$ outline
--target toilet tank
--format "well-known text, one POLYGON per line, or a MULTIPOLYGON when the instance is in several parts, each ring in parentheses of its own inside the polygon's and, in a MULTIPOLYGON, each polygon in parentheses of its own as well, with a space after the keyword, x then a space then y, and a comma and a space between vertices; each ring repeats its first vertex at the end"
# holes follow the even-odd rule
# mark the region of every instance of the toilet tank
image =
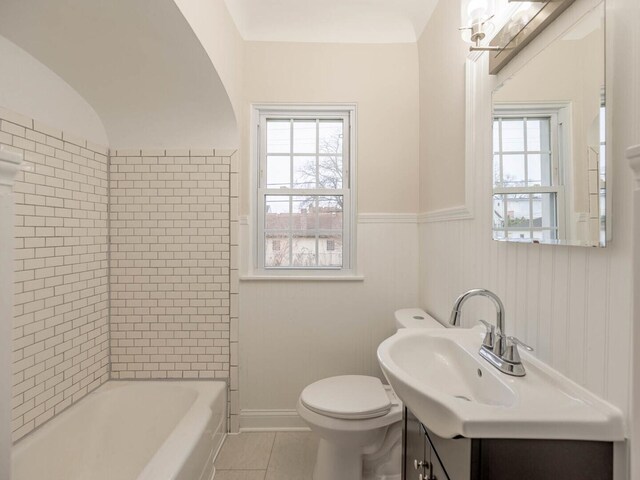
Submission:
POLYGON ((395 321, 397 329, 404 328, 445 328, 445 326, 423 310, 418 308, 410 308, 406 309, 400 309, 395 312, 395 321))

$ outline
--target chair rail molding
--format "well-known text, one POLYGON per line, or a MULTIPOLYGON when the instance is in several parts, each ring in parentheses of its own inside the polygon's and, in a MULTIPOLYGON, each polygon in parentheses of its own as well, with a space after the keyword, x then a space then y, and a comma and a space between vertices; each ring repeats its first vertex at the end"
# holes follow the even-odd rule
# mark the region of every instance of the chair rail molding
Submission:
POLYGON ((12 336, 14 249, 9 247, 13 245, 14 204, 12 193, 12 189, 15 177, 21 166, 23 158, 22 154, 0 147, 0 480, 10 480, 11 450, 12 443, 11 434, 12 350, 11 346, 12 336))

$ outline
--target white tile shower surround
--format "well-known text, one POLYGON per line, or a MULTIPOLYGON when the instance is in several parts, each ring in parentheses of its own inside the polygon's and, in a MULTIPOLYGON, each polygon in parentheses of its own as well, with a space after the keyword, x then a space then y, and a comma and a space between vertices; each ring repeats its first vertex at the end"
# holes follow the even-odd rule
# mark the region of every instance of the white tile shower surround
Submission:
POLYGON ((188 151, 137 151, 113 153, 110 160, 110 214, 111 254, 110 258, 111 322, 111 353, 112 379, 198 378, 226 379, 229 375, 230 332, 230 156, 197 155, 188 151))
POLYGON ((16 221, 15 225, 16 247, 13 346, 13 439, 17 440, 106 381, 109 374, 108 339, 108 231, 107 150, 20 116, 3 111, 0 123, 0 142, 23 153, 28 171, 19 172, 15 185, 16 221))
POLYGON ((319 438, 313 432, 266 432, 264 433, 242 433, 238 435, 228 435, 222 448, 215 462, 216 469, 215 480, 311 480, 319 438))
POLYGON ((116 184, 111 185, 114 198, 112 220, 112 265, 120 276, 109 285, 109 150, 4 109, 0 109, 0 143, 23 153, 28 170, 19 174, 15 185, 17 251, 14 338, 13 440, 19 439, 111 378, 230 378, 229 412, 238 413, 237 351, 238 337, 237 230, 238 165, 234 150, 137 150, 113 152, 116 184), (109 304, 109 287, 114 293, 119 323, 110 345, 109 304), (111 360, 120 360, 117 372, 110 375, 111 360), (130 285, 131 296, 121 288, 130 285), (110 356, 110 346, 118 355, 110 356))

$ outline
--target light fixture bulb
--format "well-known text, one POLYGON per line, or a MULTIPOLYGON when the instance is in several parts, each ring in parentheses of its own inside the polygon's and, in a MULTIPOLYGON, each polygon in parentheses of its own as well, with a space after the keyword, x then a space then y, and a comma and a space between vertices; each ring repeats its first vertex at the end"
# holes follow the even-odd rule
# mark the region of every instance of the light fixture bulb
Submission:
POLYGON ((488 0, 470 0, 467 6, 467 15, 468 21, 472 24, 480 22, 488 18, 488 0))
POLYGON ((461 16, 461 34, 464 41, 473 45, 485 38, 486 34, 491 31, 491 26, 488 21, 494 13, 494 0, 461 0, 461 8, 460 12, 461 16))

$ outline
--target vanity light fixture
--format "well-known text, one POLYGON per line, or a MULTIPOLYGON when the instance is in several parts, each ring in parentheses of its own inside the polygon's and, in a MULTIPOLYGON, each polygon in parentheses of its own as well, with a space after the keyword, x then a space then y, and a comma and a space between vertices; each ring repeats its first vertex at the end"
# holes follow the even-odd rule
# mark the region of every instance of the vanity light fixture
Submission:
POLYGON ((481 43, 493 30, 494 26, 491 21, 494 17, 494 0, 461 0, 461 24, 467 26, 459 27, 464 41, 471 44, 470 51, 497 51, 501 48, 497 46, 482 46, 481 43))
POLYGON ((461 25, 460 30, 464 41, 471 44, 470 52, 490 52, 490 74, 496 74, 523 48, 576 0, 461 0, 461 25), (488 43, 485 39, 495 30, 497 24, 500 29, 488 43))

